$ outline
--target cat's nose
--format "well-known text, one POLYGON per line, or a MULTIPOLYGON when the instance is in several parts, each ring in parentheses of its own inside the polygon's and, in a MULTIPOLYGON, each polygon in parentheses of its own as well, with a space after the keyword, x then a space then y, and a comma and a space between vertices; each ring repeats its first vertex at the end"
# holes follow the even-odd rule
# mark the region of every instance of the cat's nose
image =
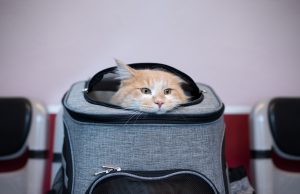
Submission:
POLYGON ((155 101, 155 105, 156 103, 159 107, 160 109, 161 107, 164 103, 165 102, 160 101, 155 101))

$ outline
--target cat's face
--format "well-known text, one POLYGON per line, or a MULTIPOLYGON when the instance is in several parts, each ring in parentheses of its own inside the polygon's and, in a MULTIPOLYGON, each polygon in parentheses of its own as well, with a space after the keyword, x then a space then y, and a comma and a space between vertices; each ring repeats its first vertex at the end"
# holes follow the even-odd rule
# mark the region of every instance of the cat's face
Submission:
POLYGON ((180 85, 182 82, 182 80, 176 76, 170 73, 159 70, 137 70, 133 69, 126 65, 121 66, 121 68, 119 64, 118 69, 118 73, 122 79, 121 84, 119 89, 113 97, 111 102, 115 104, 119 105, 125 108, 137 110, 145 112, 155 113, 159 114, 164 113, 178 106, 179 105, 187 102, 188 98, 184 93, 180 85))

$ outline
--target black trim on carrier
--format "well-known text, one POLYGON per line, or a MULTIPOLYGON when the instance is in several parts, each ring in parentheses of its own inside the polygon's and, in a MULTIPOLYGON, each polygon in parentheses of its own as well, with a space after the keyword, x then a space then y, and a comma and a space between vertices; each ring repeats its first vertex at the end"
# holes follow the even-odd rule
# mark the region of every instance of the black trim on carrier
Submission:
POLYGON ((57 163, 61 163, 62 161, 62 153, 55 153, 53 154, 53 158, 52 162, 57 163))
POLYGON ((224 134, 222 141, 222 166, 223 176, 225 191, 226 194, 229 194, 229 190, 227 182, 228 184, 229 180, 228 182, 227 171, 226 160, 225 156, 226 158, 225 153, 225 136, 224 134))
POLYGON ((73 172, 74 171, 73 166, 72 152, 70 138, 69 140, 69 135, 67 131, 68 131, 66 126, 64 123, 64 134, 65 134, 64 138, 62 151, 62 155, 65 161, 66 166, 65 167, 63 173, 68 179, 67 180, 67 188, 71 189, 69 190, 71 191, 67 193, 71 193, 73 187, 72 187, 74 183, 73 180, 74 177, 72 176, 74 175, 73 172))
MULTIPOLYGON (((203 91, 199 90, 199 89, 193 79, 186 74, 170 66, 164 64, 154 63, 135 63, 133 64, 129 64, 129 66, 135 69, 162 69, 174 74, 186 82, 182 84, 182 88, 186 91, 189 91, 191 97, 190 102, 180 105, 183 106, 187 106, 196 104, 201 103, 204 98, 203 91)), ((90 91, 95 91, 99 90, 99 83, 104 80, 103 79, 105 75, 110 73, 114 73, 117 67, 112 67, 101 71, 96 74, 88 81, 86 83, 84 94, 85 99, 90 103, 109 107, 114 108, 122 109, 122 107, 104 102, 93 99, 89 96, 90 91)), ((117 81, 118 82, 117 86, 109 86, 111 90, 115 91, 119 88, 117 87, 120 83, 120 80, 115 80, 115 82, 117 81)), ((106 85, 112 85, 110 84, 102 84, 101 87, 105 86, 104 90, 108 89, 106 85)))
POLYGON ((66 108, 67 112, 69 113, 72 118, 81 122, 99 123, 120 124, 149 124, 153 123, 158 124, 187 124, 185 123, 193 124, 213 122, 222 116, 225 108, 223 103, 222 106, 218 111, 212 113, 197 115, 186 115, 164 114, 160 114, 142 113, 141 115, 137 115, 138 119, 135 119, 132 114, 124 115, 104 115, 98 116, 100 115, 85 114, 72 111, 66 108))

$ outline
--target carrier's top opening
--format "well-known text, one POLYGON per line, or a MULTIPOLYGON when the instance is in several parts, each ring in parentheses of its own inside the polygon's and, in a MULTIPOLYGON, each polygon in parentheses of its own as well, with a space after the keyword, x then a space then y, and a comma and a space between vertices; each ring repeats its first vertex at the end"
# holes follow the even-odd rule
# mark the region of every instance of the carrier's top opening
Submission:
MULTIPOLYGON (((85 99, 90 103, 109 107, 117 108, 121 108, 121 107, 110 103, 110 100, 113 95, 119 88, 121 81, 118 77, 117 73, 115 73, 117 67, 112 67, 101 71, 94 75, 86 84, 86 88, 84 92, 85 99)), ((186 95, 190 97, 189 103, 181 104, 181 106, 187 106, 197 104, 201 102, 204 98, 203 91, 199 90, 196 84, 189 76, 182 72, 170 66, 162 64, 154 63, 136 63, 134 64, 129 64, 129 66, 133 68, 138 70, 143 69, 154 69, 166 71, 175 75, 181 78, 184 82, 181 86, 186 95)))

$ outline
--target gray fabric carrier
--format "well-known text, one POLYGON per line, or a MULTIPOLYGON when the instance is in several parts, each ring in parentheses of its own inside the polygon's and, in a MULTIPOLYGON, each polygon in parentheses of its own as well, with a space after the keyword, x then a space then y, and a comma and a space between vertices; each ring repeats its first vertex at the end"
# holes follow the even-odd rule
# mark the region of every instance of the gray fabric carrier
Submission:
POLYGON ((210 87, 206 85, 197 83, 197 87, 203 92, 204 97, 201 102, 180 107, 163 115, 147 114, 138 115, 134 116, 136 112, 128 110, 91 103, 85 98, 86 82, 77 82, 72 86, 63 99, 64 111, 63 117, 65 129, 65 138, 63 154, 64 183, 67 188, 68 193, 76 193, 74 194, 86 193, 90 186, 97 178, 94 173, 101 171, 103 165, 111 165, 121 167, 122 170, 145 171, 154 171, 178 169, 188 169, 199 172, 210 180, 217 190, 218 193, 228 193, 228 189, 224 156, 224 129, 225 127, 223 117, 224 105, 210 87))

